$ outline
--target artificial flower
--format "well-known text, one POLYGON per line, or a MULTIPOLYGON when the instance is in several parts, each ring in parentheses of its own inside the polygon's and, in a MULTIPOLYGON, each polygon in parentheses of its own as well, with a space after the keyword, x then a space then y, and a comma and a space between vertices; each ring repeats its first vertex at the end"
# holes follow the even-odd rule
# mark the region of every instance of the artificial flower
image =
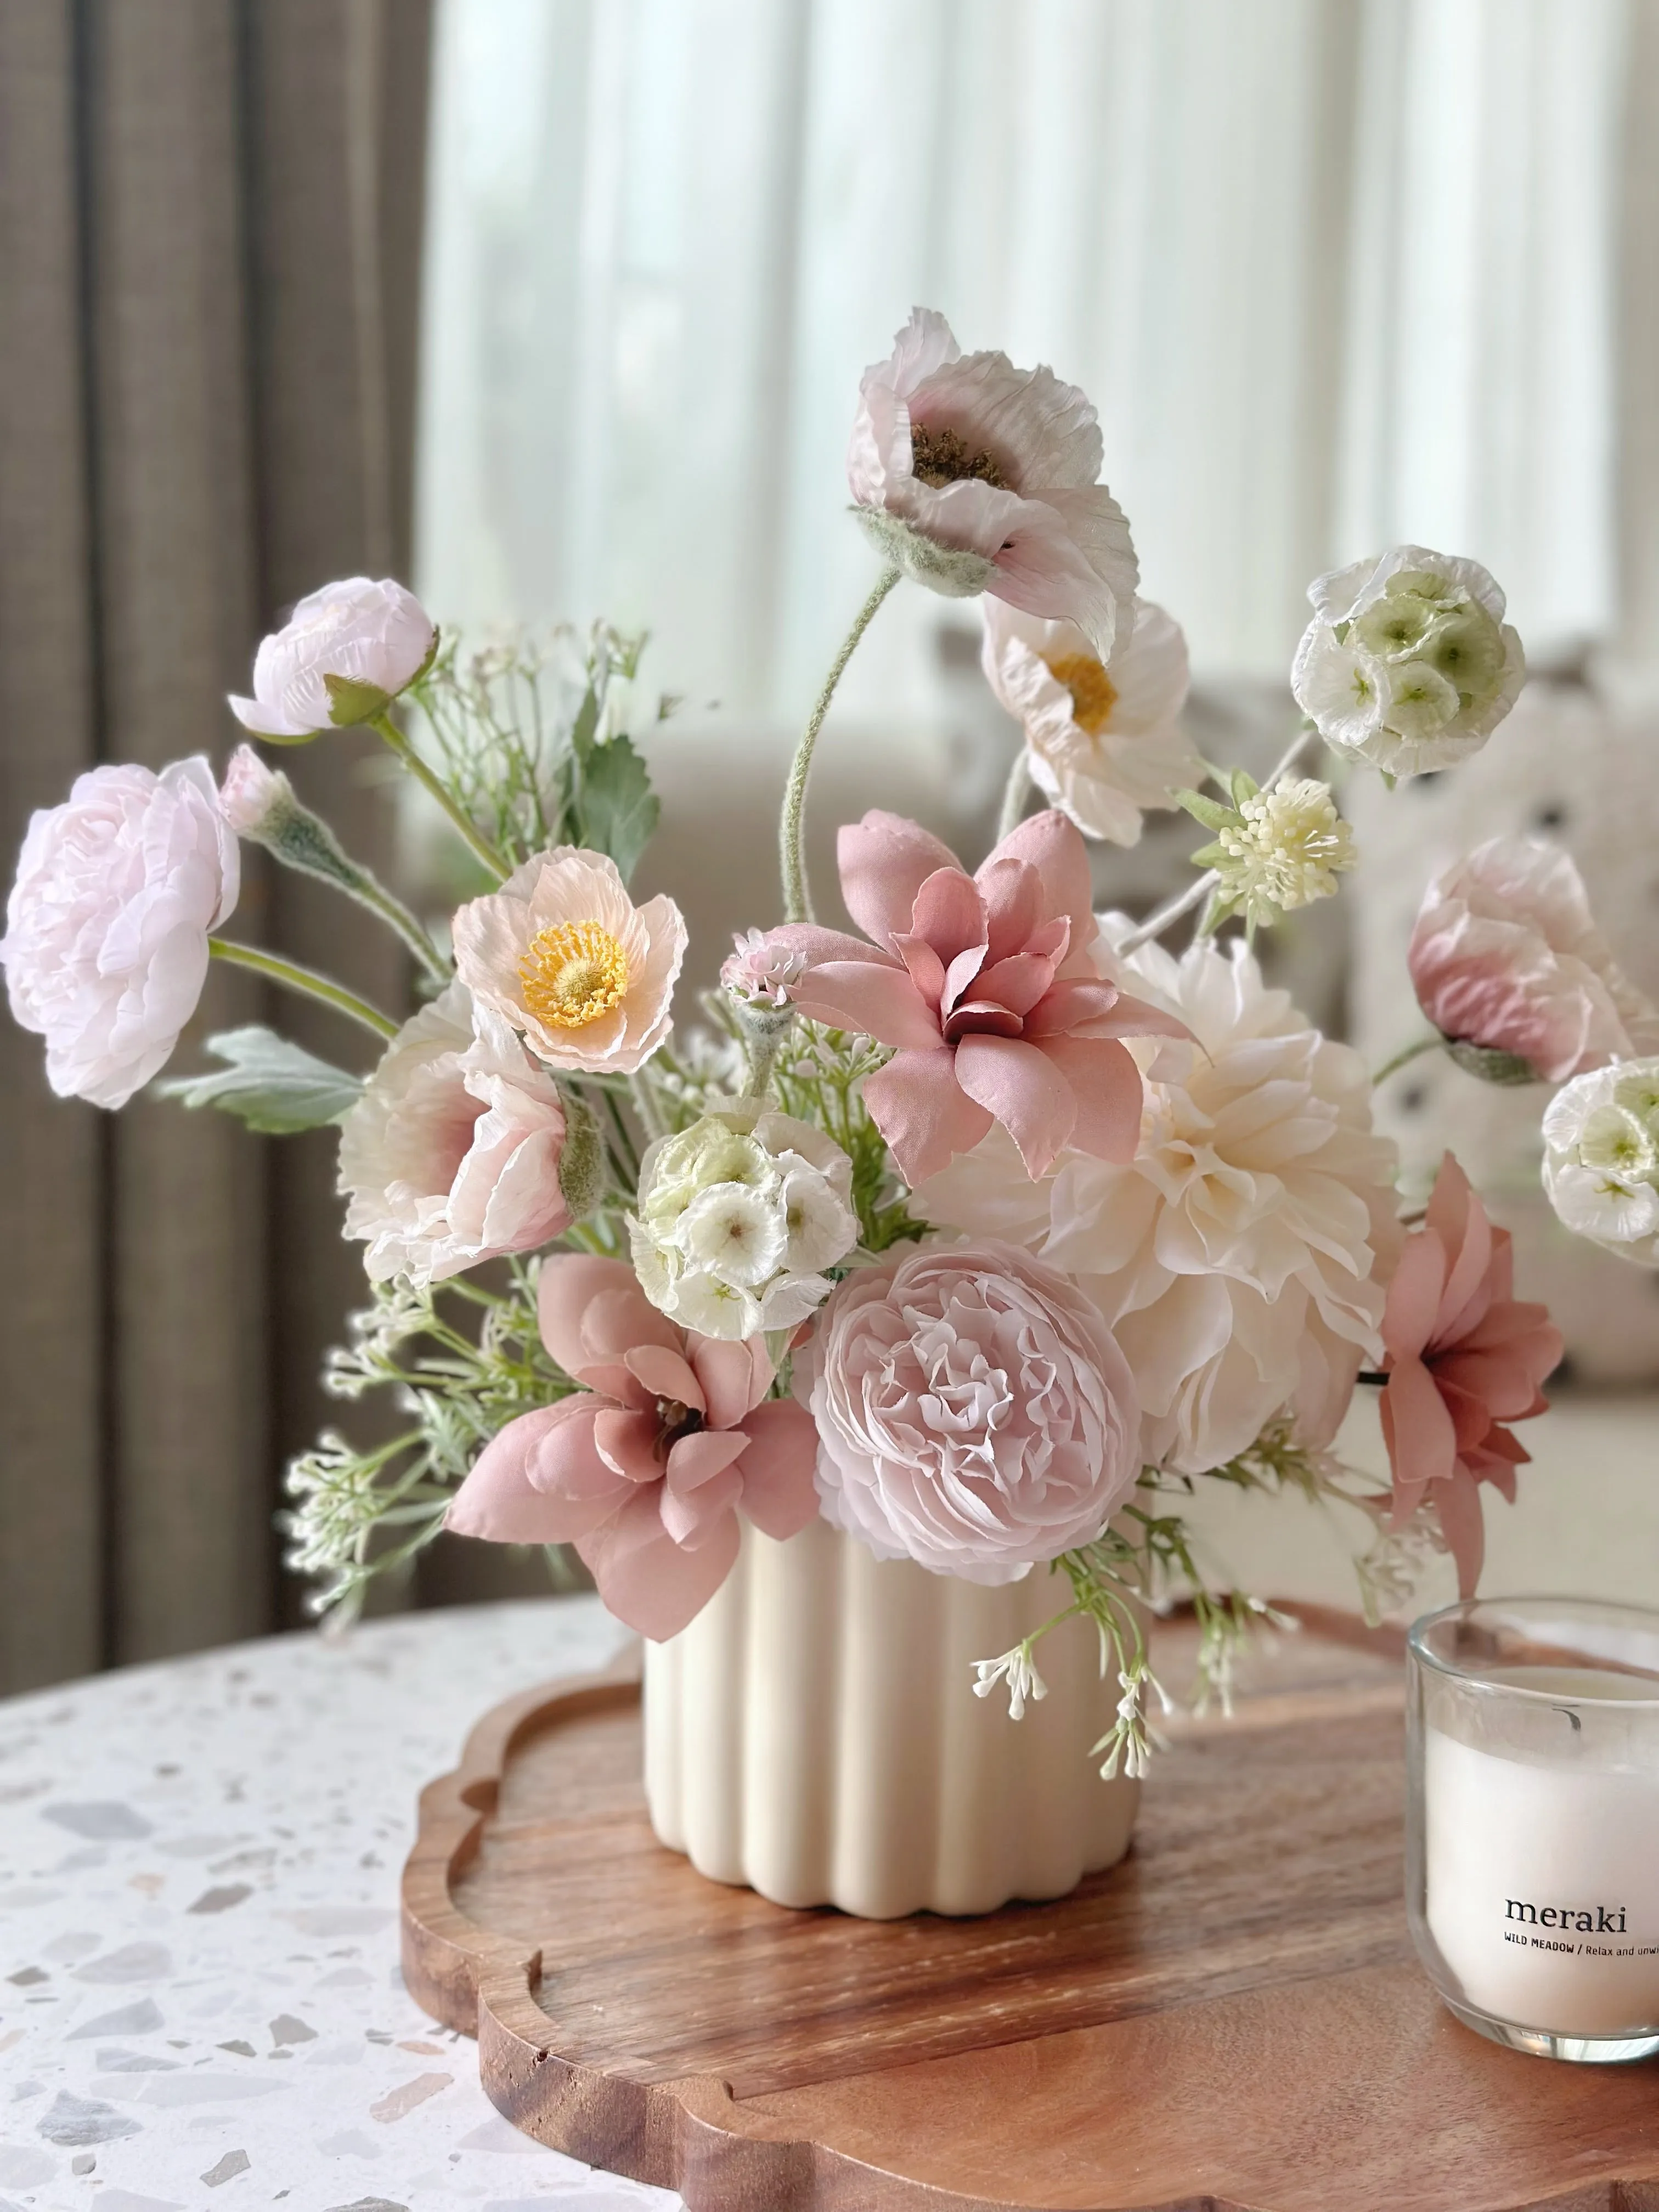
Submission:
POLYGON ((532 856, 495 892, 471 900, 453 916, 453 934, 457 971, 476 997, 522 1033, 540 1057, 555 1066, 597 1073, 633 1073, 659 1048, 670 1028, 672 997, 687 946, 687 927, 677 905, 664 895, 635 907, 612 860, 582 848, 562 847, 532 856))
POLYGON ((1505 1425, 1546 1411, 1540 1385, 1560 1360, 1564 1341, 1542 1305, 1513 1299, 1510 1237, 1493 1226, 1454 1157, 1443 1158, 1422 1227, 1407 1237, 1390 1284, 1382 1326, 1386 1381, 1381 1394, 1382 1424, 1394 1477, 1393 1519, 1403 1526, 1425 1501, 1433 1510, 1457 1565, 1461 1595, 1473 1595, 1483 1562, 1484 1531, 1479 1484, 1490 1482, 1513 1503, 1516 1467, 1530 1458, 1505 1425))
POLYGON ((1242 771, 1234 777, 1235 803, 1230 809, 1189 793, 1184 803, 1216 831, 1212 843, 1191 855, 1194 865, 1212 868, 1218 879, 1208 916, 1210 927, 1233 915, 1243 915, 1250 928, 1274 923, 1281 915, 1335 893, 1340 874, 1352 868, 1357 857, 1349 825, 1340 817, 1328 786, 1315 779, 1284 777, 1265 792, 1242 771))
POLYGON ((209 933, 234 910, 240 887, 240 855, 205 758, 198 756, 154 772, 137 764, 103 765, 76 778, 67 802, 32 815, 7 908, 8 930, 0 947, 12 1012, 21 1025, 46 1037, 47 1079, 58 1096, 77 1096, 109 1109, 119 1108, 166 1063, 199 1000, 209 965, 209 933))
POLYGON ((538 1309, 542 1340, 580 1391, 508 1422, 481 1454, 450 1506, 444 1525, 461 1534, 515 1543, 574 1543, 609 1610, 640 1633, 659 1641, 684 1628, 722 1583, 738 1557, 739 1510, 765 1534, 781 1540, 799 1533, 817 1513, 811 1470, 817 1442, 810 1417, 793 1401, 768 1399, 774 1369, 761 1342, 717 1341, 680 1328, 649 1304, 630 1268, 618 1261, 568 1254, 542 1263, 538 1309))
POLYGON ((1593 920, 1584 885, 1571 857, 1559 848, 1528 839, 1497 838, 1481 845, 1432 882, 1425 896, 1411 939, 1408 963, 1421 1010, 1448 1040, 1521 1062, 1520 1074, 1558 1082, 1659 1042, 1659 1012, 1624 976, 1593 920))
POLYGON ((1596 1067, 1569 1081, 1552 1101, 1543 1117, 1543 1186, 1557 1214, 1568 1229, 1637 1264, 1659 1268, 1659 1058, 1644 1058, 1596 1067))
POLYGON ((1123 513, 1099 478, 1104 450, 1095 410, 1085 396, 1045 368, 1020 372, 1000 351, 963 355, 943 316, 918 307, 896 338, 891 357, 866 371, 848 453, 848 483, 868 530, 887 557, 923 583, 951 597, 986 592, 1039 617, 1076 623, 1097 656, 1107 656, 1134 594, 1139 570, 1123 513))
POLYGON ((219 793, 221 809, 228 823, 239 838, 258 842, 267 824, 287 813, 295 802, 292 787, 286 775, 270 769, 250 744, 239 744, 228 764, 219 793))
POLYGON ((778 1012, 789 1006, 791 988, 799 981, 806 967, 805 955, 775 943, 769 935, 752 927, 745 933, 733 933, 734 951, 724 961, 720 972, 721 984, 744 1005, 778 1012))
POLYGON ((349 1201, 343 1233, 368 1242, 364 1265, 371 1281, 404 1275, 420 1286, 453 1276, 489 1258, 538 1249, 569 1228, 574 1215, 562 1181, 569 1131, 557 1086, 497 1014, 474 1003, 459 981, 403 1025, 342 1122, 338 1187, 349 1201))
POLYGON ((436 645, 436 629, 413 594, 394 581, 356 577, 325 586, 300 601, 284 628, 264 638, 255 656, 252 698, 232 695, 228 702, 239 720, 253 733, 280 742, 301 742, 336 726, 357 723, 381 713, 428 665, 436 645))
POLYGON ((1276 1416, 1291 1413, 1298 1444, 1315 1449, 1334 1436, 1381 1317, 1386 1278, 1395 1248, 1393 1147, 1372 1133, 1370 1081, 1358 1054, 1321 1036, 1281 991, 1267 988, 1254 956, 1237 939, 1224 948, 1203 939, 1177 959, 1152 944, 1124 958, 1103 940, 1097 956, 1112 974, 1145 991, 1188 1024, 1194 1042, 1163 1046, 1151 1065, 1136 1155, 1119 1164, 1068 1152, 1050 1176, 1033 1184, 1000 1130, 919 1188, 915 1203, 933 1222, 1021 1243, 1073 1277, 1105 1316, 1133 1374, 1143 1411, 1146 1459, 1183 1474, 1207 1472, 1249 1448, 1276 1416))
POLYGON ((797 1326, 819 1307, 832 1285, 823 1271, 843 1259, 858 1241, 859 1224, 850 1204, 852 1164, 846 1152, 826 1133, 754 1100, 729 1102, 685 1129, 650 1144, 640 1164, 638 1214, 629 1218, 630 1245, 636 1272, 653 1305, 710 1338, 740 1339, 797 1326))
POLYGON ((1525 679, 1525 662, 1518 634, 1504 621, 1504 595, 1480 564, 1407 544, 1322 576, 1309 589, 1316 616, 1299 643, 1292 670, 1293 695, 1328 744, 1398 776, 1443 769, 1479 749, 1513 705, 1525 679))
POLYGON ((1133 1377, 1109 1328, 1073 1282, 1030 1254, 995 1241, 929 1246, 854 1272, 839 1287, 795 1361, 794 1389, 810 1407, 819 1439, 816 1480, 825 1519, 863 1540, 880 1559, 908 1558, 931 1571, 988 1585, 1018 1580, 1030 1567, 1097 1536, 1140 1474, 1139 1408, 1133 1377))
POLYGON ((1042 620, 988 596, 983 604, 982 669, 996 697, 1024 726, 1030 773, 1042 792, 1088 836, 1129 847, 1141 837, 1144 810, 1174 807, 1176 791, 1200 779, 1204 765, 1181 729, 1179 719, 1188 686, 1187 650, 1180 627, 1159 606, 1138 599, 1104 662, 1076 623, 1042 620))
POLYGON ((1106 1159, 1131 1158, 1140 1120, 1140 1074, 1121 1039, 1150 1032, 1179 1034, 1179 1024, 1120 991, 1090 960, 1095 933, 1087 851, 1075 826, 1052 809, 1023 822, 970 878, 949 848, 911 821, 876 811, 840 830, 838 850, 843 899, 874 944, 809 924, 778 929, 773 939, 807 955, 808 971, 790 994, 804 1014, 896 1048, 894 1057, 864 1082, 864 1101, 906 1179, 913 1185, 972 1146, 997 1122, 1010 1130, 1030 1176, 1042 1176, 1066 1144, 1106 1159))

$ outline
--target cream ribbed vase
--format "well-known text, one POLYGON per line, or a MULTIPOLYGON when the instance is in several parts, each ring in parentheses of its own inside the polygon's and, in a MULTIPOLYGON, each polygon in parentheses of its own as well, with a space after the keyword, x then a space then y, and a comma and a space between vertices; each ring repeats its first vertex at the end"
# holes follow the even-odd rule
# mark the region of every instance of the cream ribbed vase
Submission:
POLYGON ((831 1904, 860 1917, 890 1918, 924 1910, 956 1916, 990 1911, 1012 1899, 1056 1899, 1127 1850, 1139 1785, 1102 1779, 1089 1749, 1113 1724, 1117 1686, 1099 1674, 1097 1636, 1088 1622, 1071 1620, 1042 1642, 1037 1662, 1049 1693, 1013 1723, 1002 1688, 984 1700, 973 1694, 973 1661, 998 1656, 1067 1602, 1067 1585, 1041 1567, 1018 1583, 993 1589, 930 1573, 909 1562, 883 1562, 821 1520, 782 1544, 744 1524, 739 1562, 712 1601, 681 1635, 645 1649, 645 1783, 656 1835, 707 1875, 799 1908, 831 1904))

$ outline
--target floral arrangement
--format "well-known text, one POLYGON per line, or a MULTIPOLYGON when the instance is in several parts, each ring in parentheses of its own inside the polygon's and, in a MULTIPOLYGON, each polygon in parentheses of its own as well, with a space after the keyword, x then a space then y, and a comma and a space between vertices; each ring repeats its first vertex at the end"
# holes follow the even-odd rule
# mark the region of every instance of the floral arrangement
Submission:
MULTIPOLYGON (((1338 889, 1355 845, 1314 757, 1391 781, 1453 768, 1497 731, 1525 674, 1499 589, 1477 563, 1407 545, 1316 580, 1290 682, 1304 719, 1265 783, 1200 759, 1182 726, 1187 652, 1174 619, 1142 598, 1129 526, 1100 478, 1103 441, 1082 392, 991 352, 963 355, 941 317, 919 310, 861 386, 848 462, 854 509, 883 565, 807 722, 781 805, 782 921, 742 933, 690 1033, 671 1026, 688 933, 675 902, 628 889, 657 817, 639 726, 661 709, 640 684, 640 645, 605 629, 462 653, 398 584, 354 579, 313 593, 259 649, 240 722, 268 746, 380 742, 444 811, 477 881, 446 924, 417 915, 354 860, 268 759, 244 743, 217 781, 205 760, 94 769, 29 827, 0 949, 15 1018, 43 1037, 53 1089, 116 1109, 161 1075, 217 958, 329 1005, 374 1048, 362 1072, 324 1063, 260 1024, 209 1038, 214 1066, 158 1088, 273 1133, 337 1123, 345 1235, 362 1242, 372 1297, 326 1376, 340 1400, 388 1392, 407 1419, 371 1449, 331 1431, 289 1473, 291 1563, 336 1610, 440 1530, 575 1551, 613 1613, 653 1638, 684 1628, 730 1572, 744 1522, 785 1540, 819 1515, 881 1557, 987 1583, 1053 1574, 1055 1620, 1085 1615, 1124 1692, 1103 1771, 1145 1765, 1149 1675, 1140 1602, 1189 1595, 1202 1621, 1204 1689, 1219 1692, 1261 1602, 1205 1577, 1182 1510, 1201 1482, 1341 1502, 1369 1526, 1360 1579, 1373 1608, 1401 1600, 1425 1551, 1449 1551, 1466 1591, 1480 1571, 1484 1487, 1510 1497, 1561 1344, 1542 1307, 1513 1298, 1509 1243, 1449 1156, 1423 1212, 1405 1208, 1362 1063, 1263 981, 1255 934, 1338 889), (810 764, 839 675, 884 599, 902 580, 984 605, 984 673, 1024 733, 994 848, 974 870, 917 823, 875 810, 840 831, 840 887, 856 934, 815 921, 801 839, 810 764), (237 907, 240 842, 331 884, 403 939, 421 1003, 406 1020, 222 932, 237 907), (1205 828, 1190 888, 1139 922, 1096 907, 1089 840, 1133 844, 1147 809, 1178 807, 1205 828), (1393 1481, 1384 1488, 1339 1462, 1333 1443, 1357 1387, 1378 1389, 1393 1481)), ((1659 1266, 1659 1018, 1619 974, 1565 853, 1500 839, 1468 855, 1430 890, 1409 951, 1428 1034, 1478 1079, 1547 1085, 1546 1188, 1571 1229, 1659 1266)), ((978 1665, 977 1691, 1040 1698, 1039 1633, 978 1665)))

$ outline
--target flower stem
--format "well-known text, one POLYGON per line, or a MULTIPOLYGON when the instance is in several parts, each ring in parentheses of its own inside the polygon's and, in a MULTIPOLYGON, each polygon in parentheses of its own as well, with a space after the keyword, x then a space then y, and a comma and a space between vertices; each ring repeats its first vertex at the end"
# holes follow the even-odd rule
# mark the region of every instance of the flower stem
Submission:
POLYGON ((896 567, 885 568, 859 612, 830 668, 813 708, 792 762, 780 823, 780 850, 785 920, 793 923, 811 920, 812 911, 805 859, 803 827, 805 791, 816 742, 842 673, 879 607, 898 581, 902 572, 896 567))
MULTIPOLYGON (((1220 879, 1216 871, 1209 869, 1159 908, 1117 945, 1120 954, 1129 954, 1162 934, 1176 921, 1201 902, 1220 879)), ((1310 726, 1300 730, 1260 787, 1269 792, 1296 763, 1310 739, 1317 735, 1316 729, 1310 726)))
POLYGON ((1004 791, 996 833, 999 845, 1012 833, 1023 817, 1031 783, 1028 750, 1023 746, 1011 769, 1004 791))
POLYGON ((353 1019, 384 1040, 396 1036, 398 1025, 363 999, 320 975, 251 946, 217 938, 209 939, 210 955, 234 966, 243 967, 302 996, 316 1000, 353 1019))
POLYGON ((1440 1048, 1445 1041, 1438 1032, 1433 1032, 1417 1040, 1395 1054, 1371 1078, 1373 1087, 1378 1086, 1389 1076, 1425 1053, 1440 1048))
POLYGON ((406 769, 415 776, 447 815, 471 850, 497 882, 503 881, 511 871, 501 855, 479 830, 465 810, 386 713, 373 718, 372 725, 406 769))

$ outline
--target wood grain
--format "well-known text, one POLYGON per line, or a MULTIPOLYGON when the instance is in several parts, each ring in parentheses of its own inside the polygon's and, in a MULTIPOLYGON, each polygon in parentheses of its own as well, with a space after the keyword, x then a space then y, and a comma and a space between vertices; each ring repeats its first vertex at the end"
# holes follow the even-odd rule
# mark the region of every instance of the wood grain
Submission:
MULTIPOLYGON (((434 2017, 478 2035, 483 2082, 496 2106, 534 2137, 600 2166, 680 2190, 696 2212, 1659 2212, 1659 2077, 1653 2068, 1580 2069, 1522 2057, 1476 2038, 1442 2009, 1412 1958, 1401 1903, 1402 1686, 1397 1653, 1342 1622, 1316 1618, 1251 1663, 1232 1720, 1182 1721, 1148 1787, 1132 1856, 1061 1902, 963 1921, 857 1922, 833 1911, 792 1912, 706 1881, 652 1838, 641 1796, 637 1679, 631 1669, 530 1692, 481 1721, 455 1773, 429 1786, 404 1881, 404 1948, 408 1984, 434 2017)), ((1176 1681, 1190 1656, 1190 1631, 1160 1632, 1159 1669, 1176 1681)))

